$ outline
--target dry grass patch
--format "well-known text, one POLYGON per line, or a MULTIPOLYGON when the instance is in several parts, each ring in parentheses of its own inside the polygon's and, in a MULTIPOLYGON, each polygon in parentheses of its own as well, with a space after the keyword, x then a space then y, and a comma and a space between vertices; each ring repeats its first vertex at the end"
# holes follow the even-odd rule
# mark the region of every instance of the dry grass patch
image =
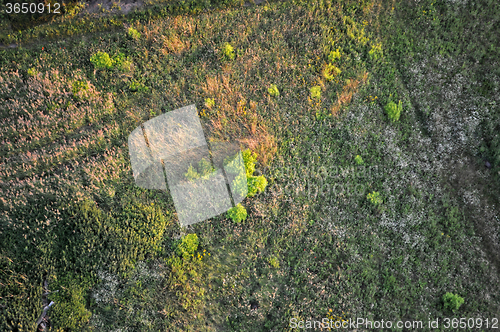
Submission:
POLYGON ((364 84, 368 81, 368 72, 363 72, 355 79, 347 80, 346 84, 343 86, 342 93, 338 94, 337 101, 333 104, 331 109, 332 115, 336 116, 341 109, 345 106, 350 103, 353 97, 358 91, 360 86, 364 84))

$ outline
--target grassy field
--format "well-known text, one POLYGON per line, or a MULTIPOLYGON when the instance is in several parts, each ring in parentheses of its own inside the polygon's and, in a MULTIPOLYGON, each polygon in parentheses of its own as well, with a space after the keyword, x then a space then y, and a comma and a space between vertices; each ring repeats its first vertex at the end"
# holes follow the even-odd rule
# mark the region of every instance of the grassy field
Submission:
MULTIPOLYGON (((279 1, 244 7, 242 2, 168 2, 156 4, 169 10, 85 18, 68 17, 1 39, 19 44, 17 49, 0 50, 0 226, 0 331, 33 331, 47 301, 55 301, 48 314, 52 331, 292 331, 291 321, 344 321, 364 318, 374 321, 423 321, 423 330, 447 331, 445 318, 474 318, 474 331, 491 331, 492 319, 500 319, 500 108, 500 24, 500 5, 495 1, 354 1, 318 0, 314 1, 279 1), (138 125, 160 114, 195 103, 207 137, 212 141, 236 141, 257 154, 256 175, 265 175, 269 184, 264 192, 243 201, 249 216, 239 224, 224 215, 181 229, 169 192, 141 189, 134 184, 127 145, 128 134, 138 125), (200 243, 191 255, 179 255, 179 239, 195 233, 200 243), (465 301, 455 312, 444 306, 443 297, 448 292, 461 296, 465 301), (109 68, 100 69, 94 55, 105 51, 110 57, 109 68), (390 117, 386 109, 391 102, 401 114, 390 117), (116 20, 115 29, 103 29, 104 20, 116 20), (439 328, 428 328, 428 321, 438 319, 439 328)), ((418 330, 414 327, 390 329, 397 331, 418 330)), ((373 330, 362 325, 356 331, 373 330)))

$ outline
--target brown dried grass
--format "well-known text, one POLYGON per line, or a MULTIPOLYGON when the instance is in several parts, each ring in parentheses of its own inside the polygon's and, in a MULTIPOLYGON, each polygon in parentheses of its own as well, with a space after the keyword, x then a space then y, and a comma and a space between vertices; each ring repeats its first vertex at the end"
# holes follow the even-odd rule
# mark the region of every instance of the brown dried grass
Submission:
POLYGON ((360 86, 366 83, 368 79, 368 72, 362 72, 356 79, 352 79, 344 86, 340 95, 338 94, 337 100, 332 106, 331 111, 333 116, 338 115, 339 111, 346 105, 350 103, 353 97, 358 91, 360 86))

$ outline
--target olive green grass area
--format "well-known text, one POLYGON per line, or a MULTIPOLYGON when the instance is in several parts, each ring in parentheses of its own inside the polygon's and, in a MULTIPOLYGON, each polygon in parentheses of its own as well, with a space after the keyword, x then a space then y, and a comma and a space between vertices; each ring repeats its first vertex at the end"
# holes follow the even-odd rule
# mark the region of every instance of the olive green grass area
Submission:
MULTIPOLYGON (((225 7, 139 19, 111 31, 39 41, 35 39, 15 49, 0 50, 0 238, 0 331, 32 331, 47 302, 56 302, 46 314, 54 331, 289 331, 291 319, 344 321, 361 317, 374 321, 423 321, 422 331, 431 331, 426 322, 439 318, 439 331, 445 331, 445 318, 474 317, 474 330, 488 331, 500 311, 499 249, 500 227, 500 128, 499 3, 495 1, 381 1, 272 1, 258 6, 225 7), (151 118, 194 103, 197 107, 208 142, 233 141, 252 151, 252 174, 267 183, 236 210, 181 229, 169 191, 141 189, 134 184, 126 140, 133 129, 151 118)), ((38 29, 51 29, 52 22, 38 29)))

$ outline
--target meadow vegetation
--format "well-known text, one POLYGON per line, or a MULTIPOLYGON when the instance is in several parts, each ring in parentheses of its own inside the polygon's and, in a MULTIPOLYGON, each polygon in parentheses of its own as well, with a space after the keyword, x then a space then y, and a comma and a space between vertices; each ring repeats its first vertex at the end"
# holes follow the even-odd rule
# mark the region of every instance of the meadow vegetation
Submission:
MULTIPOLYGON (((53 331, 288 331, 290 319, 311 320, 326 317, 340 321, 362 316, 372 320, 423 320, 468 317, 490 319, 500 313, 500 133, 500 30, 500 4, 493 0, 464 1, 424 0, 418 2, 366 0, 271 1, 261 5, 242 6, 242 1, 166 1, 153 3, 134 13, 83 18, 73 14, 2 38, 3 42, 20 42, 19 48, 0 51, 0 331, 32 331, 43 308, 43 296, 56 303, 48 314, 53 331), (246 170, 248 198, 227 213, 184 228, 179 226, 170 192, 142 189, 134 184, 126 140, 133 129, 151 118, 193 103, 197 106, 208 142, 239 142, 246 170)), ((186 179, 206 176, 212 169, 207 160, 189 168, 186 179)))

